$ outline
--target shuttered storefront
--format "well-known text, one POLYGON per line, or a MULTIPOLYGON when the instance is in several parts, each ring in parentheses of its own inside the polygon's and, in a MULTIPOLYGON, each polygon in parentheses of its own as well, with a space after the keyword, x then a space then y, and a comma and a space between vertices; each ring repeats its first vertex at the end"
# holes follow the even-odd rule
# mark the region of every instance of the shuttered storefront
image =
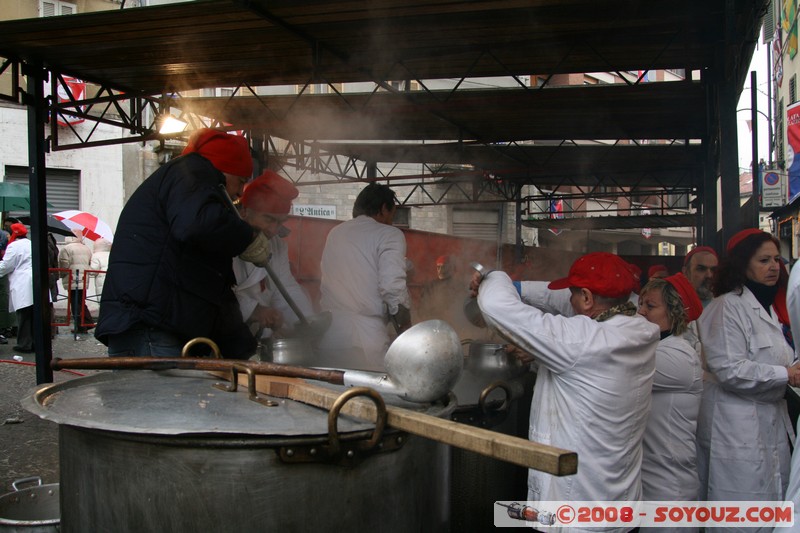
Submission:
MULTIPOLYGON (((80 171, 68 169, 46 169, 46 190, 47 202, 53 207, 47 206, 47 212, 52 213, 72 209, 79 210, 80 171)), ((28 185, 28 167, 6 166, 5 180, 11 182, 28 185)), ((10 216, 30 215, 28 212, 10 212, 10 216)))

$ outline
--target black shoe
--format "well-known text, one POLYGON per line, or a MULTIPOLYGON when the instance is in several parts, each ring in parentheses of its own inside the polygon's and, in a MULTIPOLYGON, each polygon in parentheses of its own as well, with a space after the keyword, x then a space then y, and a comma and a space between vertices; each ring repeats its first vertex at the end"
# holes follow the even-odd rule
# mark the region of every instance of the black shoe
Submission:
POLYGON ((15 351, 22 353, 32 353, 35 351, 32 349, 28 349, 18 346, 14 346, 11 348, 15 351))

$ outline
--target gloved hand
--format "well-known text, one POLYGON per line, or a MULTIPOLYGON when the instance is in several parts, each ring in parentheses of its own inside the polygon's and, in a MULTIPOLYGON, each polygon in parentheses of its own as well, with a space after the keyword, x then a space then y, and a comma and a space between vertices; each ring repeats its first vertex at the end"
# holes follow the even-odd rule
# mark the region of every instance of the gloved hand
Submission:
POLYGON ((392 317, 392 321, 397 332, 399 334, 408 329, 411 325, 411 317, 410 310, 406 307, 401 304, 398 305, 398 310, 392 317))
POLYGON ((239 258, 243 260, 254 264, 261 267, 267 265, 270 255, 270 246, 269 241, 265 235, 262 232, 258 231, 255 237, 246 250, 239 255, 239 258))

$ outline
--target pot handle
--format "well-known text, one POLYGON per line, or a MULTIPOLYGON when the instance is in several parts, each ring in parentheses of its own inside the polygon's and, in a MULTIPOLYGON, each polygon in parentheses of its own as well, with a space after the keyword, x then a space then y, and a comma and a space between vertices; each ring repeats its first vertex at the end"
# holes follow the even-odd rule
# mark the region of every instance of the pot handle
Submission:
POLYGON ((197 344, 206 344, 211 348, 214 358, 218 359, 222 358, 220 350, 218 346, 212 339, 205 337, 197 337, 188 341, 183 347, 181 353, 181 358, 189 357, 189 352, 191 348, 197 344))
POLYGON ((387 420, 387 415, 385 403, 383 399, 379 393, 373 389, 366 387, 354 387, 346 391, 337 397, 330 409, 328 416, 328 422, 329 442, 331 455, 335 457, 340 453, 341 445, 337 427, 338 417, 341 410, 347 402, 353 398, 360 396, 365 396, 374 402, 376 409, 376 426, 370 439, 366 444, 364 449, 369 450, 375 447, 380 442, 387 420))
POLYGON ((497 413, 508 412, 514 394, 510 385, 504 381, 499 380, 491 383, 481 392, 479 399, 479 404, 481 409, 484 414, 488 414, 490 410, 487 401, 490 394, 499 387, 505 392, 505 396, 501 405, 497 408, 491 410, 497 413))
POLYGON ((12 488, 16 491, 20 491, 19 486, 28 483, 34 483, 38 486, 42 486, 42 480, 40 476, 33 476, 31 477, 23 478, 12 482, 12 488))

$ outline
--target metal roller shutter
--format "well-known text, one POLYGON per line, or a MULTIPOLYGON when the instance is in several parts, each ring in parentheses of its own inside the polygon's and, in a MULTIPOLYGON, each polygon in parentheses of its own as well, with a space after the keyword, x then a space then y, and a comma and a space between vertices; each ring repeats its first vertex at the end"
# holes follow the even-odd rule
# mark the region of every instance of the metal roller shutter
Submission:
MULTIPOLYGON (((79 201, 80 193, 80 171, 68 169, 46 169, 46 201, 53 206, 47 208, 48 213, 52 213, 72 209, 80 209, 79 201)), ((28 184, 28 167, 6 166, 5 181, 28 184)), ((28 215, 28 212, 10 212, 10 216, 28 215)))
POLYGON ((499 223, 500 212, 496 209, 490 210, 454 209, 452 223, 454 236, 461 237, 494 241, 498 241, 499 223))

